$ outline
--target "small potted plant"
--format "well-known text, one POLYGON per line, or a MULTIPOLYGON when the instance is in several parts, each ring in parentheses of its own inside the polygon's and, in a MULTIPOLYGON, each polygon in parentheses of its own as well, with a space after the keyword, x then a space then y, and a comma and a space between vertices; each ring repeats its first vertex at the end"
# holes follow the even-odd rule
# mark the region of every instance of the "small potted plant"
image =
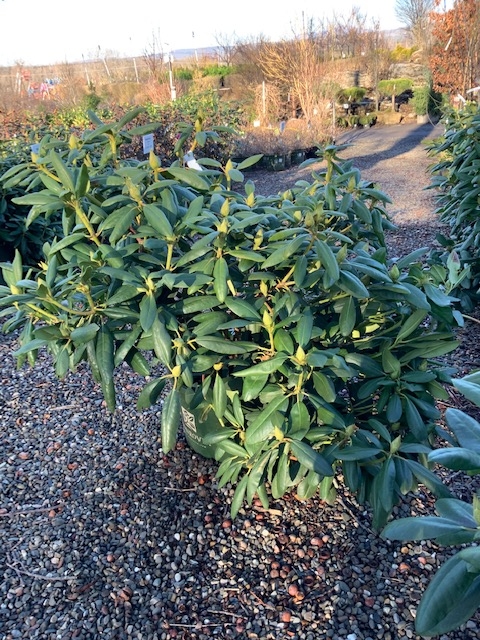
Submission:
POLYGON ((431 100, 431 88, 429 84, 418 87, 413 88, 413 95, 411 102, 417 120, 417 124, 425 124, 429 122, 429 115, 431 100))

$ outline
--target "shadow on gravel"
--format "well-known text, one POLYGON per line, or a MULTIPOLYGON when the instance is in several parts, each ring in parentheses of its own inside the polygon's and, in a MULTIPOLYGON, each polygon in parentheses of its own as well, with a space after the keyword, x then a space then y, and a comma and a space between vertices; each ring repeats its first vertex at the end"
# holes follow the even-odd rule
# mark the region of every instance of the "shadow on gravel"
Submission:
MULTIPOLYGON (((362 170, 371 168, 381 161, 391 159, 397 156, 407 153, 428 139, 436 137, 432 134, 440 135, 440 130, 437 125, 429 123, 422 125, 407 125, 381 126, 352 133, 343 134, 336 142, 340 144, 349 144, 352 150, 346 154, 355 161, 355 166, 362 170), (361 149, 363 155, 355 155, 355 149, 358 145, 361 149)), ((341 155, 346 155, 344 151, 341 155)))

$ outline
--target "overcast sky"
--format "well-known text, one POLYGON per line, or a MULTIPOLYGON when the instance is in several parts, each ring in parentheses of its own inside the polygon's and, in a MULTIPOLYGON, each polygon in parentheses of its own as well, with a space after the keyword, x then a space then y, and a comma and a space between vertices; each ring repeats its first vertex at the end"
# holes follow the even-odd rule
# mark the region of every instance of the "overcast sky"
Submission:
POLYGON ((356 0, 303 0, 283 2, 268 0, 243 0, 216 2, 205 0, 138 0, 134 2, 118 0, 0 0, 0 66, 9 66, 20 60, 27 65, 69 62, 110 54, 134 56, 151 50, 154 39, 164 50, 171 49, 215 46, 217 34, 235 34, 239 39, 262 34, 271 40, 292 34, 292 28, 300 33, 302 22, 311 18, 331 18, 334 11, 337 16, 348 16, 353 6, 359 7, 369 26, 377 19, 382 29, 390 29, 400 26, 394 15, 395 0, 356 0))

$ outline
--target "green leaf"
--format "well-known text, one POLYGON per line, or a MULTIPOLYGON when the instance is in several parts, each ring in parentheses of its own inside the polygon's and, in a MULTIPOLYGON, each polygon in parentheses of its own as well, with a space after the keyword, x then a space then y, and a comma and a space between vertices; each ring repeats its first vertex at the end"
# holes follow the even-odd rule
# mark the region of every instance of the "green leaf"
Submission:
POLYGON ((376 495, 376 501, 379 501, 382 507, 386 512, 390 512, 392 510, 396 497, 395 489, 396 475, 395 465, 393 460, 390 456, 383 464, 379 473, 375 477, 372 486, 372 490, 376 495))
POLYGON ((321 372, 317 371, 313 371, 312 376, 313 381, 315 389, 320 397, 324 399, 326 402, 331 403, 335 402, 337 395, 334 385, 331 379, 327 376, 321 372))
POLYGON ((13 354, 16 358, 30 352, 38 349, 43 346, 47 344, 47 340, 41 339, 34 339, 24 344, 18 349, 13 352, 13 354))
POLYGON ((242 390, 242 400, 245 402, 249 402, 257 398, 262 390, 265 386, 268 380, 269 374, 263 374, 261 375, 254 375, 245 377, 243 381, 242 390))
POLYGON ((227 263, 225 258, 221 257, 215 261, 213 272, 214 281, 213 286, 216 296, 221 303, 225 302, 228 294, 228 290, 227 281, 229 278, 229 271, 227 263))
POLYGON ((443 449, 439 449, 430 453, 429 456, 429 462, 439 464, 449 469, 456 471, 475 471, 480 469, 480 454, 470 450, 458 447, 451 447, 443 449))
POLYGON ((254 419, 247 428, 246 433, 246 443, 251 444, 258 443, 268 439, 271 435, 275 426, 281 426, 275 424, 275 414, 285 412, 288 407, 289 400, 281 393, 273 398, 254 419))
POLYGON ((114 339, 112 334, 106 325, 102 325, 97 334, 95 356, 96 354, 96 361, 100 375, 100 381, 107 406, 110 411, 114 412, 116 403, 115 396, 115 389, 113 380, 114 362, 114 339))
POLYGON ((172 340, 170 335, 166 329, 164 324, 159 319, 157 314, 156 314, 151 328, 152 332, 153 345, 156 357, 165 365, 169 367, 172 354, 172 340))
POLYGON ((316 240, 315 245, 316 251, 322 265, 329 278, 330 286, 339 280, 340 274, 339 267, 334 253, 329 245, 325 241, 316 240))
POLYGON ((247 487, 248 479, 248 475, 244 475, 238 484, 235 490, 231 505, 230 511, 232 518, 236 517, 242 505, 245 495, 247 487))
POLYGON ((298 322, 297 327, 296 335, 298 344, 303 348, 306 348, 312 336, 313 326, 314 321, 312 313, 307 309, 298 322))
POLYGON ((157 315, 156 301, 153 293, 149 292, 141 299, 139 307, 140 311, 140 323, 144 331, 148 331, 151 329, 157 315))
POLYGON ((450 519, 433 516, 419 516, 414 517, 408 517, 393 521, 386 525, 381 534, 383 538, 402 541, 415 541, 431 539, 434 540, 446 534, 458 533, 463 528, 457 521, 450 519))
MULTIPOLYGON (((454 379, 453 384, 466 398, 475 404, 480 407, 480 384, 477 382, 472 380, 472 376, 467 376, 462 379, 454 379)), ((474 380, 478 380, 475 376, 474 380)), ((474 374, 476 377, 478 374, 474 374)))
POLYGON ((148 382, 142 390, 139 395, 137 402, 137 409, 140 410, 148 408, 154 405, 164 388, 166 383, 166 379, 160 379, 154 379, 148 382))
POLYGON ((217 371, 213 388, 213 409, 217 418, 222 419, 225 413, 227 405, 227 396, 225 383, 217 371))
POLYGON ((173 229, 167 217, 160 207, 153 204, 144 204, 143 208, 143 212, 148 223, 155 231, 165 238, 172 237, 173 235, 173 229))
POLYGON ((276 354, 273 358, 263 361, 256 365, 247 368, 240 371, 234 372, 233 375, 238 377, 259 376, 263 374, 270 374, 276 371, 283 363, 286 359, 287 355, 283 355, 276 354))
POLYGON ((478 525, 474 517, 472 505, 458 499, 452 498, 444 498, 436 500, 435 509, 440 516, 447 519, 455 521, 459 525, 467 528, 476 529, 478 525))
POLYGON ((478 557, 479 548, 462 550, 447 561, 435 575, 424 594, 417 611, 415 626, 417 633, 424 636, 432 636, 447 633, 457 628, 471 617, 480 605, 480 579, 478 569, 473 569, 468 557, 474 552, 478 557))
POLYGON ((197 171, 189 169, 185 169, 180 167, 168 167, 168 173, 175 178, 191 187, 196 190, 203 191, 208 191, 209 187, 209 183, 205 179, 201 177, 197 171))
POLYGON ((254 307, 243 299, 239 298, 228 297, 225 301, 225 305, 236 315, 240 318, 248 320, 261 320, 261 316, 254 307))
POLYGON ((349 445, 342 449, 335 450, 335 457, 340 460, 354 461, 361 460, 365 460, 370 458, 374 458, 376 455, 384 453, 382 449, 379 449, 373 446, 367 447, 357 446, 353 445, 349 445))
POLYGON ((71 193, 75 193, 75 186, 72 172, 68 168, 61 158, 59 154, 52 150, 50 153, 49 158, 54 169, 57 175, 65 189, 71 193))
POLYGON ((480 453, 480 425, 475 419, 464 412, 453 408, 448 408, 445 413, 446 422, 450 429, 452 430, 461 446, 477 453, 480 453))
POLYGON ((308 432, 311 426, 311 420, 309 412, 304 402, 298 400, 292 403, 289 415, 289 424, 288 435, 300 441, 308 432))
POLYGON ((243 170, 257 163, 262 159, 263 155, 264 154, 258 154, 249 157, 243 160, 239 163, 237 165, 237 169, 242 170, 243 170))
POLYGON ((333 471, 332 467, 320 453, 302 441, 292 440, 290 444, 292 452, 297 458, 299 462, 307 468, 322 476, 333 476, 333 471))
POLYGON ((404 396, 405 417, 408 427, 415 437, 417 441, 423 442, 427 438, 428 434, 427 427, 420 413, 415 405, 408 396, 404 396))
POLYGON ((161 423, 162 449, 164 453, 167 453, 174 449, 176 443, 178 430, 180 422, 180 409, 181 407, 179 393, 177 389, 173 388, 167 396, 164 402, 161 423))
POLYGON ((425 318, 427 314, 427 311, 423 309, 417 309, 412 315, 408 317, 408 318, 399 331, 395 339, 394 343, 395 345, 402 342, 418 328, 425 318))
POLYGON ((123 302, 131 299, 135 297, 140 293, 137 287, 132 285, 127 284, 123 284, 107 301, 109 306, 117 305, 123 302))
POLYGON ((347 271, 342 270, 339 277, 338 284, 342 290, 357 298, 368 298, 370 294, 365 286, 359 278, 355 275, 347 271))
POLYGON ((408 466, 416 478, 438 497, 443 498, 448 498, 452 497, 449 490, 433 473, 416 461, 409 459, 405 459, 405 462, 408 466))
POLYGON ((74 342, 80 344, 84 344, 94 339, 99 329, 99 325, 94 323, 90 323, 82 326, 75 329, 71 332, 70 337, 74 342))
POLYGON ((231 341, 215 337, 204 336, 195 338, 195 341, 201 346, 211 351, 221 354, 232 355, 243 354, 256 349, 256 345, 243 342, 231 341))
POLYGON ((349 296, 345 301, 340 314, 339 319, 339 324, 340 332, 342 336, 346 337, 350 335, 355 327, 356 323, 356 306, 355 301, 353 297, 349 296))

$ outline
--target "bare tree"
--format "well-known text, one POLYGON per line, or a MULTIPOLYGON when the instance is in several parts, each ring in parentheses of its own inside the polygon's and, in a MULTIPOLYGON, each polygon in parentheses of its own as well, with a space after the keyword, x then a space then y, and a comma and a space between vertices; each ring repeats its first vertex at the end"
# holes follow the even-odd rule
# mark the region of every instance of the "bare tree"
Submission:
POLYGON ((431 36, 430 15, 434 9, 436 4, 435 0, 396 0, 395 5, 395 13, 400 22, 404 25, 411 35, 414 43, 422 49, 428 49, 431 36))
POLYGON ((235 34, 216 33, 214 36, 217 47, 218 61, 228 67, 232 65, 234 59, 238 51, 238 40, 235 34))
POLYGON ((337 41, 342 57, 354 57, 360 54, 364 47, 366 28, 365 29, 366 17, 360 11, 359 7, 353 7, 350 13, 346 16, 334 16, 334 22, 337 41))
POLYGON ((299 36, 292 40, 275 43, 266 43, 258 53, 258 63, 262 70, 266 80, 275 84, 283 93, 285 97, 290 96, 291 104, 297 101, 308 123, 313 120, 320 96, 319 89, 322 80, 321 61, 322 45, 311 33, 310 37, 299 36))

